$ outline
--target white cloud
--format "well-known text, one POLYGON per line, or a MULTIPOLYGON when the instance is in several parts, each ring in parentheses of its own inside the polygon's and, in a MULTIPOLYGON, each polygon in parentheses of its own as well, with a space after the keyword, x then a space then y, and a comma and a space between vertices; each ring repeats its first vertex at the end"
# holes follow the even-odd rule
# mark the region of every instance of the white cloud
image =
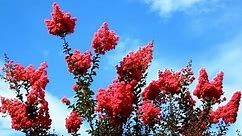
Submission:
POLYGON ((66 106, 61 103, 59 99, 49 93, 47 93, 46 96, 47 101, 49 102, 49 106, 50 114, 52 121, 52 129, 55 129, 55 133, 56 132, 60 134, 65 134, 65 135, 67 134, 65 128, 65 118, 68 116, 69 112, 66 108, 66 106))
POLYGON ((202 2, 207 1, 205 0, 144 0, 145 3, 149 5, 150 5, 151 9, 154 11, 158 11, 161 16, 164 16, 168 15, 173 12, 180 11, 190 8, 190 7, 202 2))
POLYGON ((148 5, 153 12, 158 12, 161 17, 168 17, 172 15, 172 13, 181 12, 183 12, 187 14, 192 14, 196 13, 197 14, 202 13, 206 13, 211 12, 218 9, 219 8, 225 6, 223 2, 224 1, 218 0, 138 0, 148 5))

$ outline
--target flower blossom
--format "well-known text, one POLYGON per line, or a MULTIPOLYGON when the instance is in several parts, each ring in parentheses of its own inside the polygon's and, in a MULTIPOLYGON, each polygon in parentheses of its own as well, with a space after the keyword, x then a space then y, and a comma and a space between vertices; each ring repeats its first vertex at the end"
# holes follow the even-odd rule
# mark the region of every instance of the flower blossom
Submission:
POLYGON ((95 53, 100 54, 105 54, 106 52, 111 50, 114 49, 117 44, 119 40, 118 36, 113 31, 109 30, 108 25, 105 21, 100 28, 94 35, 92 42, 92 46, 94 50, 95 53))
POLYGON ((150 100, 154 100, 159 94, 161 91, 160 87, 157 81, 152 81, 144 90, 142 94, 142 96, 146 101, 146 99, 150 100))
POLYGON ((235 122, 236 120, 236 119, 238 112, 239 106, 240 104, 241 92, 235 92, 232 97, 230 101, 225 105, 224 106, 220 106, 216 111, 212 111, 210 115, 211 119, 211 122, 214 123, 218 123, 219 121, 219 119, 221 119, 227 124, 231 124, 235 122))
POLYGON ((82 123, 81 117, 78 112, 74 111, 73 111, 69 114, 71 115, 66 118, 66 123, 65 125, 68 132, 69 133, 71 133, 76 134, 77 132, 80 128, 80 126, 82 123))
POLYGON ((145 101, 142 106, 140 106, 137 112, 139 117, 141 118, 143 124, 148 126, 152 126, 155 122, 159 121, 161 118, 160 112, 161 112, 160 108, 156 107, 154 107, 156 106, 148 101, 145 101))
POLYGON ((27 89, 28 93, 26 94, 27 98, 25 102, 23 99, 23 95, 19 95, 16 97, 20 100, 14 99, 8 99, 2 98, 1 102, 2 106, 0 108, 0 112, 9 114, 11 118, 12 122, 12 128, 16 130, 29 130, 34 131, 38 129, 42 129, 47 130, 49 129, 52 121, 51 121, 49 113, 48 103, 45 98, 45 90, 46 86, 49 81, 47 77, 47 63, 42 63, 39 68, 35 70, 33 66, 31 65, 25 68, 19 64, 9 63, 3 68, 6 75, 5 80, 9 82, 11 89, 17 91, 18 87, 21 86, 27 89))
POLYGON ((97 101, 97 111, 103 113, 110 118, 110 120, 113 125, 122 123, 123 122, 129 117, 133 109, 134 98, 133 87, 135 86, 128 84, 127 84, 124 82, 112 82, 114 83, 110 85, 107 90, 101 89, 99 91, 96 97, 97 101))
POLYGON ((130 53, 121 61, 119 66, 116 66, 116 69, 120 79, 125 81, 129 81, 133 80, 140 81, 140 78, 141 80, 143 74, 145 73, 148 68, 148 67, 152 60, 153 44, 153 42, 149 42, 146 46, 140 49, 136 52, 132 52, 130 53))
POLYGON ((75 75, 84 75, 91 66, 91 53, 92 52, 88 51, 82 54, 77 50, 75 50, 73 54, 70 56, 66 56, 66 58, 65 58, 67 63, 69 72, 74 74, 75 75))
POLYGON ((71 18, 71 14, 69 13, 65 13, 62 11, 57 3, 54 3, 52 7, 53 7, 52 17, 51 21, 50 19, 46 19, 45 22, 46 25, 50 34, 63 37, 64 36, 67 34, 73 33, 74 32, 74 28, 76 24, 76 18, 71 18))
POLYGON ((223 93, 222 87, 223 89, 222 83, 224 74, 225 73, 221 72, 218 74, 217 75, 212 82, 209 82, 207 73, 205 69, 201 69, 200 72, 197 86, 196 87, 193 94, 199 98, 199 99, 210 100, 214 100, 212 101, 217 102, 219 101, 221 96, 223 93))
POLYGON ((180 72, 176 72, 176 73, 169 70, 165 70, 164 72, 162 71, 159 72, 159 77, 158 82, 162 91, 166 94, 177 94, 181 92, 182 83, 183 79, 183 77, 180 72))
POLYGON ((160 93, 167 94, 177 94, 181 92, 181 90, 183 79, 184 79, 182 74, 180 73, 182 72, 173 72, 170 70, 166 70, 164 71, 160 71, 159 73, 159 77, 158 79, 151 82, 144 90, 142 94, 144 100, 153 100, 159 97, 156 96, 159 96, 160 93))
POLYGON ((11 125, 12 129, 17 130, 26 130, 33 127, 33 122, 29 119, 27 115, 28 115, 27 110, 27 105, 18 100, 14 99, 15 100, 6 99, 2 97, 1 100, 2 107, 1 105, 0 110, 0 112, 4 113, 8 113, 10 115, 11 119, 11 125))

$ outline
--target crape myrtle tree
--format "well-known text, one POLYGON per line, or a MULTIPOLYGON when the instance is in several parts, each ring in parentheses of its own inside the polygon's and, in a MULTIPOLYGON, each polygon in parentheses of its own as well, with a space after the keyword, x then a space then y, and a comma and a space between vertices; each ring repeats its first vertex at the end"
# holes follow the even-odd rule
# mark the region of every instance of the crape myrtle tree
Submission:
MULTIPOLYGON (((154 79, 148 84, 146 84, 147 70, 151 63, 154 43, 152 41, 135 52, 130 52, 116 67, 117 76, 108 87, 104 88, 98 90, 96 96, 91 87, 93 82, 93 78, 99 68, 99 59, 109 51, 114 49, 118 43, 119 39, 115 32, 111 31, 107 23, 103 23, 94 35, 91 45, 92 49, 82 53, 78 50, 72 50, 65 38, 69 35, 73 33, 77 20, 68 13, 63 12, 55 2, 53 6, 52 18, 44 20, 50 34, 59 37, 63 42, 63 51, 68 70, 71 74, 76 82, 72 87, 74 101, 72 102, 65 97, 61 100, 67 107, 70 111, 70 115, 65 120, 65 126, 69 134, 75 136, 81 135, 78 131, 84 121, 89 125, 88 134, 95 136, 146 136, 151 135, 164 136, 168 135, 175 136, 185 135, 183 136, 225 135, 230 125, 236 122, 241 95, 241 91, 236 91, 227 103, 222 105, 221 102, 225 101, 225 97, 223 97, 223 81, 224 73, 220 72, 210 81, 206 69, 201 69, 199 73, 198 82, 193 93, 199 102, 195 101, 189 88, 195 79, 191 66, 191 62, 185 67, 179 71, 173 71, 168 69, 158 72, 158 79, 154 79), (221 105, 214 109, 214 105, 221 105)), ((49 135, 51 123, 52 122, 49 114, 48 103, 45 98, 45 88, 49 81, 47 75, 47 63, 41 64, 39 68, 35 69, 32 65, 25 67, 13 61, 5 55, 5 63, 2 69, 2 77, 9 85, 10 90, 16 92, 16 98, 12 99, 1 97, 0 113, 5 116, 8 115, 11 117, 11 125, 12 129, 22 132, 29 136, 42 136, 49 135)))

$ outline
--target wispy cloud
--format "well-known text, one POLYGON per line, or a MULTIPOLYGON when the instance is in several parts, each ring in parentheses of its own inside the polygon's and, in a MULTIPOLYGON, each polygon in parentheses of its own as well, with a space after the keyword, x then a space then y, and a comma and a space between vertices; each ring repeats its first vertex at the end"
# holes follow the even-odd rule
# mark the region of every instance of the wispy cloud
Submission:
POLYGON ((157 11, 161 16, 165 16, 169 15, 174 12, 179 11, 183 11, 190 8, 190 7, 198 4, 207 0, 144 0, 144 2, 150 6, 153 11, 157 11))
POLYGON ((222 0, 140 0, 144 3, 148 5, 153 12, 158 12, 159 15, 163 17, 168 17, 172 15, 173 13, 180 12, 188 13, 188 14, 196 12, 197 13, 205 13, 210 12, 217 8, 221 6, 219 2, 222 0))

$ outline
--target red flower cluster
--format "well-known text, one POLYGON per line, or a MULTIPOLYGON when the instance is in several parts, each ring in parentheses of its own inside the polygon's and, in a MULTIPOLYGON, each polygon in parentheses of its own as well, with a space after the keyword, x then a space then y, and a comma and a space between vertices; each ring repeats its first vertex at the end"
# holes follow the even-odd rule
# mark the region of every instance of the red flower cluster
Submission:
POLYGON ((219 107, 216 111, 211 112, 210 116, 211 118, 211 122, 214 123, 218 123, 220 118, 221 119, 227 124, 230 124, 235 122, 236 120, 238 109, 240 104, 241 92, 235 92, 232 97, 230 101, 224 106, 219 107))
POLYGON ((134 80, 138 81, 142 78, 142 74, 144 74, 152 60, 153 44, 153 42, 149 42, 146 46, 140 49, 136 52, 132 52, 130 53, 121 61, 119 66, 116 66, 117 72, 121 79, 126 81, 126 80, 130 81, 134 80))
POLYGON ((76 134, 79 129, 80 129, 80 125, 82 124, 82 120, 81 117, 78 112, 74 111, 73 111, 69 114, 71 115, 67 118, 66 119, 66 123, 65 125, 68 132, 69 133, 71 133, 76 134))
POLYGON ((169 70, 165 70, 164 72, 160 71, 159 73, 159 77, 158 82, 160 86, 162 91, 167 94, 179 94, 181 91, 182 84, 183 78, 182 74, 180 72, 176 72, 176 73, 169 70))
MULTIPOLYGON (((48 81, 46 73, 47 64, 43 63, 37 71, 35 71, 33 66, 31 65, 26 68, 19 64, 13 64, 13 62, 8 62, 10 63, 6 63, 4 68, 3 69, 6 73, 6 79, 11 82, 29 81, 27 82, 30 83, 31 86, 35 86, 37 85, 42 88, 45 89, 45 87, 49 81, 48 81)), ((13 84, 9 84, 11 85, 10 88, 12 88, 14 87, 13 84)))
POLYGON ((181 73, 179 72, 177 72, 175 73, 169 70, 165 70, 164 72, 159 72, 159 79, 151 82, 144 90, 144 92, 142 94, 143 98, 146 99, 153 100, 158 97, 160 92, 161 92, 165 94, 177 94, 181 92, 182 83, 183 81, 183 77, 181 73))
POLYGON ((199 98, 200 99, 209 100, 213 100, 215 102, 219 102, 220 100, 221 95, 223 94, 223 89, 222 91, 223 85, 222 87, 223 76, 224 76, 223 72, 221 72, 218 74, 217 75, 212 82, 209 82, 207 73, 205 69, 201 69, 200 72, 197 86, 196 87, 193 94, 199 98))
POLYGON ((75 75, 84 75, 91 66, 91 61, 92 63, 91 57, 91 53, 92 52, 88 51, 83 54, 82 55, 79 51, 75 50, 73 54, 70 56, 66 56, 66 58, 65 58, 68 65, 68 68, 69 72, 74 74, 75 75))
POLYGON ((70 105, 70 100, 68 98, 64 97, 61 99, 61 102, 66 105, 70 105))
POLYGON ((98 54, 105 54, 106 52, 111 50, 114 49, 117 44, 119 40, 118 36, 113 32, 114 31, 109 30, 108 25, 105 21, 100 28, 94 35, 92 43, 92 47, 94 48, 94 52, 98 54))
POLYGON ((36 70, 31 66, 25 68, 19 64, 13 64, 13 62, 10 62, 4 65, 6 66, 3 68, 6 73, 6 77, 5 78, 10 84, 10 88, 16 91, 18 91, 18 87, 21 86, 25 88, 27 92, 26 97, 27 95, 27 100, 28 101, 24 102, 22 97, 17 97, 21 100, 18 100, 2 99, 2 103, 1 112, 5 113, 9 113, 10 117, 11 115, 13 129, 20 130, 25 130, 29 129, 34 131, 36 129, 43 129, 47 130, 49 129, 51 124, 51 120, 49 114, 48 103, 45 99, 45 92, 44 90, 48 82, 47 73, 46 68, 47 70, 47 64, 45 63, 41 64, 41 66, 36 70))
POLYGON ((148 101, 144 101, 143 105, 140 107, 139 108, 137 112, 142 121, 143 124, 148 126, 152 126, 153 124, 161 119, 160 111, 161 113, 161 111, 159 107, 155 107, 155 105, 154 105, 148 101))
POLYGON ((54 3, 52 7, 53 7, 52 18, 51 20, 47 19, 46 18, 45 23, 47 27, 50 34, 63 37, 64 36, 67 34, 73 33, 74 32, 74 28, 76 24, 76 18, 71 18, 71 14, 69 13, 65 13, 62 11, 57 3, 54 3))
POLYGON ((8 113, 12 119, 11 122, 11 127, 16 130, 26 130, 30 128, 32 128, 33 125, 31 120, 29 119, 27 115, 28 115, 27 110, 27 105, 18 100, 14 99, 15 100, 6 99, 2 97, 1 100, 2 107, 0 107, 0 111, 1 113, 5 113, 8 112, 8 113))
POLYGON ((148 99, 149 100, 153 100, 158 96, 161 91, 161 89, 159 83, 156 81, 152 81, 144 90, 142 94, 142 96, 144 100, 148 99))
POLYGON ((97 111, 99 112, 106 113, 106 115, 104 115, 109 117, 112 124, 119 124, 124 122, 130 115, 133 109, 134 98, 134 94, 133 91, 134 85, 130 84, 126 84, 125 82, 119 82, 115 81, 114 83, 109 86, 107 90, 101 89, 99 91, 96 97, 97 101, 97 111))

